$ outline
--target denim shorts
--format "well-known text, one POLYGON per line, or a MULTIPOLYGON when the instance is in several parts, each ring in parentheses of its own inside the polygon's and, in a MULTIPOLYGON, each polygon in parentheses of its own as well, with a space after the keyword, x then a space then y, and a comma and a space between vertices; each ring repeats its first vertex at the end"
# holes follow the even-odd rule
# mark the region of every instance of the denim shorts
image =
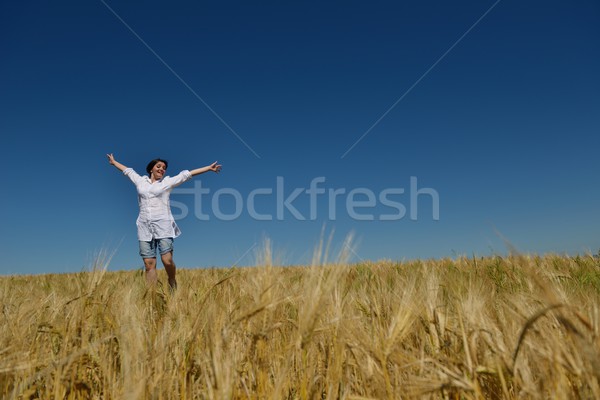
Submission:
POLYGON ((139 247, 140 251, 139 253, 142 258, 156 258, 156 253, 157 247, 160 254, 162 255, 167 253, 173 251, 173 238, 164 238, 160 239, 153 239, 150 241, 139 241, 139 247))

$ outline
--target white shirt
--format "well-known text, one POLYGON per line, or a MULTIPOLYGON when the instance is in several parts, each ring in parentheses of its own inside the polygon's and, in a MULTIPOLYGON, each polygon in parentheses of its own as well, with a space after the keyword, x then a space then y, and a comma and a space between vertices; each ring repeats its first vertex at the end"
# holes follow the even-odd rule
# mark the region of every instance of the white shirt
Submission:
POLYGON ((181 232, 175 222, 171 212, 169 200, 170 193, 173 188, 192 178, 190 171, 186 170, 182 171, 177 175, 173 177, 167 176, 158 181, 152 183, 150 177, 137 174, 132 168, 126 168, 123 172, 136 186, 138 194, 138 200, 140 212, 136 222, 139 241, 151 241, 152 239, 173 238, 180 236, 181 232))

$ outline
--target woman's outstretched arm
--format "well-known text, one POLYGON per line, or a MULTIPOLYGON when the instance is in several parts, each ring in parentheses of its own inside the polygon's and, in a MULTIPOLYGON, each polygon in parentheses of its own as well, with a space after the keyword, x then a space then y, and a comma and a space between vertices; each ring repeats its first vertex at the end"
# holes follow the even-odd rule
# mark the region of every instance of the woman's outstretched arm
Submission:
POLYGON ((128 168, 124 165, 115 160, 115 159, 112 153, 108 153, 107 156, 109 163, 114 166, 121 171, 123 171, 128 168))
POLYGON ((219 163, 218 165, 216 161, 215 162, 208 166, 203 167, 192 170, 190 172, 192 176, 198 175, 206 172, 211 171, 218 173, 221 169, 221 165, 219 163))

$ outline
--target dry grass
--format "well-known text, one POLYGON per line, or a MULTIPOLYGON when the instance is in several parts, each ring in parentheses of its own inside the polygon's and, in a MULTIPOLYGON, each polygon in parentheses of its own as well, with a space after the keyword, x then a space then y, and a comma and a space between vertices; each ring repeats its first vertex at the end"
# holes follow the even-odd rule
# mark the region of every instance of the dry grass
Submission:
POLYGON ((179 290, 174 294, 147 290, 140 272, 105 272, 102 265, 78 274, 0 277, 0 295, 3 322, 0 329, 0 397, 8 399, 172 399, 176 398, 255 399, 361 399, 438 398, 443 399, 600 398, 600 310, 600 261, 595 257, 522 256, 349 264, 343 262, 321 265, 321 249, 317 251, 314 267, 278 267, 272 265, 269 244, 258 267, 179 271, 179 290))

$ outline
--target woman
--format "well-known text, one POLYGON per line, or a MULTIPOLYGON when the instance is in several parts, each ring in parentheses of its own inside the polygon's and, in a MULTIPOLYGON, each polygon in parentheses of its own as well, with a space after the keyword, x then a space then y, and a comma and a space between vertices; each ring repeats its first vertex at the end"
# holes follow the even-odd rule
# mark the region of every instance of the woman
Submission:
POLYGON ((222 167, 215 162, 208 166, 192 170, 184 170, 174 177, 164 176, 168 166, 168 162, 161 159, 153 159, 146 167, 147 176, 141 176, 132 169, 118 162, 111 153, 107 155, 110 164, 116 167, 136 185, 140 210, 136 223, 140 251, 140 255, 143 259, 146 273, 146 280, 148 284, 155 285, 157 281, 156 262, 156 251, 159 251, 163 265, 167 273, 169 285, 173 289, 177 288, 176 275, 176 268, 173 258, 173 240, 180 235, 180 231, 172 216, 169 203, 170 192, 175 187, 197 175, 210 171, 219 173, 222 167))

